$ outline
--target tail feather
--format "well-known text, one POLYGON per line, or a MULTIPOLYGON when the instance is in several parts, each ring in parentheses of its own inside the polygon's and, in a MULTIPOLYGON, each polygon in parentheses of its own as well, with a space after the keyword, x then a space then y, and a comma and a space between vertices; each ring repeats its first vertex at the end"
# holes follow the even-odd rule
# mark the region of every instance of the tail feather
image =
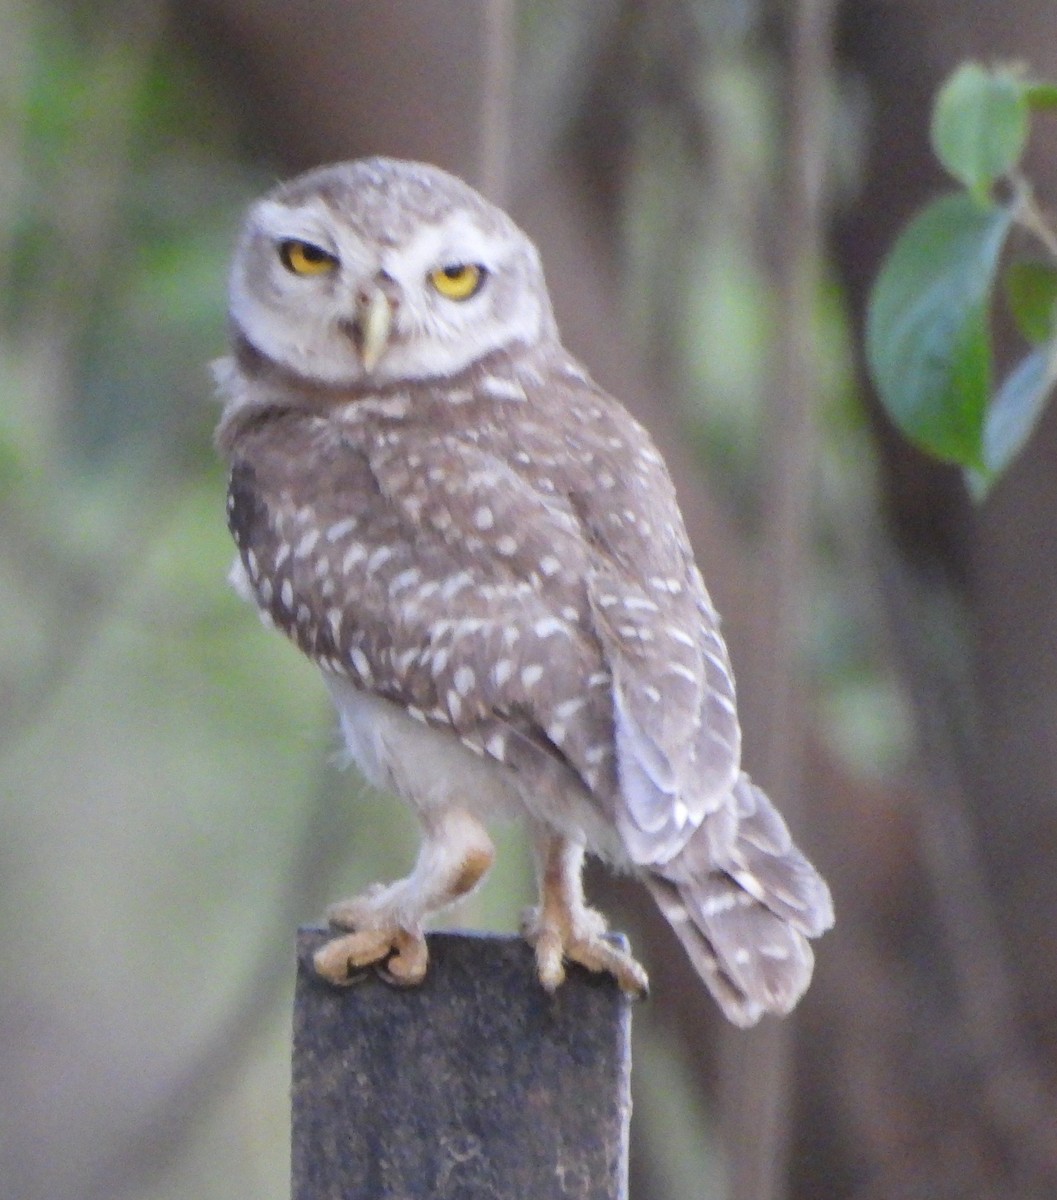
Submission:
POLYGON ((735 786, 734 795, 738 810, 738 834, 730 850, 726 870, 743 888, 778 916, 783 918, 808 937, 817 937, 832 926, 834 918, 831 895, 827 886, 814 867, 794 844, 785 822, 764 792, 753 784, 747 775, 742 775, 735 786))
POLYGON ((736 782, 732 797, 739 820, 737 834, 719 862, 705 824, 672 861, 656 867, 645 883, 727 1017, 740 1026, 754 1025, 765 1012, 784 1014, 792 1009, 811 981, 814 958, 808 939, 818 936, 833 924, 832 902, 827 884, 793 843, 787 827, 765 794, 743 774, 736 782))
POLYGON ((682 899, 679 889, 669 881, 655 875, 646 878, 645 882, 655 901, 681 942, 695 969, 706 984, 726 1017, 739 1027, 748 1027, 757 1023, 765 1010, 759 1002, 751 998, 725 971, 720 958, 701 926, 682 899))

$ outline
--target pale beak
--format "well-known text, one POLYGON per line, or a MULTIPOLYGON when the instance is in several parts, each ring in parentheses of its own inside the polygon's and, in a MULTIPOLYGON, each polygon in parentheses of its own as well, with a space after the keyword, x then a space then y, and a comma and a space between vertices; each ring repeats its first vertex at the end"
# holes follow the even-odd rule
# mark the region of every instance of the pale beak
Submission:
POLYGON ((392 325, 392 310, 389 300, 381 290, 374 288, 367 295, 357 298, 355 321, 353 327, 354 342, 364 368, 367 372, 371 372, 387 348, 392 325))

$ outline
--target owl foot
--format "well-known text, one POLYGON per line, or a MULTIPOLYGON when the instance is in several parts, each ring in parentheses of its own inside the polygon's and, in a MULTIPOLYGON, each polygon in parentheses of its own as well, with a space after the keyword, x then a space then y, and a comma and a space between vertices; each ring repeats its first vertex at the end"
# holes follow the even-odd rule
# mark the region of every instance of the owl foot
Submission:
POLYGON ((474 890, 493 862, 494 850, 485 830, 476 819, 462 809, 450 808, 432 814, 423 823, 423 840, 414 869, 407 877, 391 883, 372 885, 356 897, 331 905, 326 912, 331 925, 346 932, 326 943, 314 956, 315 971, 336 985, 348 985, 357 969, 385 963, 380 972, 391 983, 405 987, 420 983, 427 972, 428 952, 421 925, 429 914, 439 911, 474 890))
POLYGON ((318 974, 332 984, 346 986, 354 982, 360 969, 384 962, 383 978, 397 986, 412 986, 421 982, 425 976, 428 963, 428 952, 424 934, 398 927, 381 929, 364 929, 342 934, 325 943, 313 956, 313 965, 318 974))
POLYGON ((584 845, 542 828, 537 833, 535 849, 539 884, 540 904, 522 914, 522 934, 534 948, 540 982, 548 992, 554 992, 565 979, 566 960, 578 963, 593 973, 609 972, 625 993, 639 998, 648 992, 648 975, 637 961, 606 938, 606 923, 602 915, 585 904, 581 878, 584 855, 584 845))
POLYGON ((628 953, 606 939, 604 918, 597 911, 582 906, 575 911, 548 912, 543 907, 526 910, 522 922, 522 934, 534 949, 540 983, 551 994, 565 981, 565 961, 576 962, 592 973, 606 973, 612 975, 624 993, 639 998, 648 994, 648 976, 643 967, 628 953))

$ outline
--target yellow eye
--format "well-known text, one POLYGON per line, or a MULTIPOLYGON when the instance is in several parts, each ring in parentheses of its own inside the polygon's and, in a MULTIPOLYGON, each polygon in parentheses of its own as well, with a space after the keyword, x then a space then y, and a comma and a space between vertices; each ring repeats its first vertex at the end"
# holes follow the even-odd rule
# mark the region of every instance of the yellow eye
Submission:
POLYGON ((279 243, 278 251, 281 262, 286 269, 297 275, 304 276, 317 276, 331 272, 338 266, 338 258, 322 248, 309 242, 293 239, 288 239, 279 243))
POLYGON ((486 272, 484 268, 473 264, 453 264, 432 271, 429 276, 430 283, 439 294, 453 300, 465 300, 477 293, 484 281, 486 272))

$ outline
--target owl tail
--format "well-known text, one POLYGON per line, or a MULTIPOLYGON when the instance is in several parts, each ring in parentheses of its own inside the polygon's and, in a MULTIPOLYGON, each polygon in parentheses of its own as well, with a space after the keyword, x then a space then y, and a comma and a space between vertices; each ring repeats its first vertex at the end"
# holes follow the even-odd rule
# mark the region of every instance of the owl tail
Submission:
POLYGON ((833 924, 832 900, 826 883, 793 843, 786 824, 764 793, 743 773, 732 788, 737 826, 729 845, 718 851, 707 820, 674 858, 654 870, 644 881, 726 1016, 738 1026, 753 1026, 764 1013, 786 1014, 794 1007, 810 982, 815 959, 808 939, 818 936, 833 924))

